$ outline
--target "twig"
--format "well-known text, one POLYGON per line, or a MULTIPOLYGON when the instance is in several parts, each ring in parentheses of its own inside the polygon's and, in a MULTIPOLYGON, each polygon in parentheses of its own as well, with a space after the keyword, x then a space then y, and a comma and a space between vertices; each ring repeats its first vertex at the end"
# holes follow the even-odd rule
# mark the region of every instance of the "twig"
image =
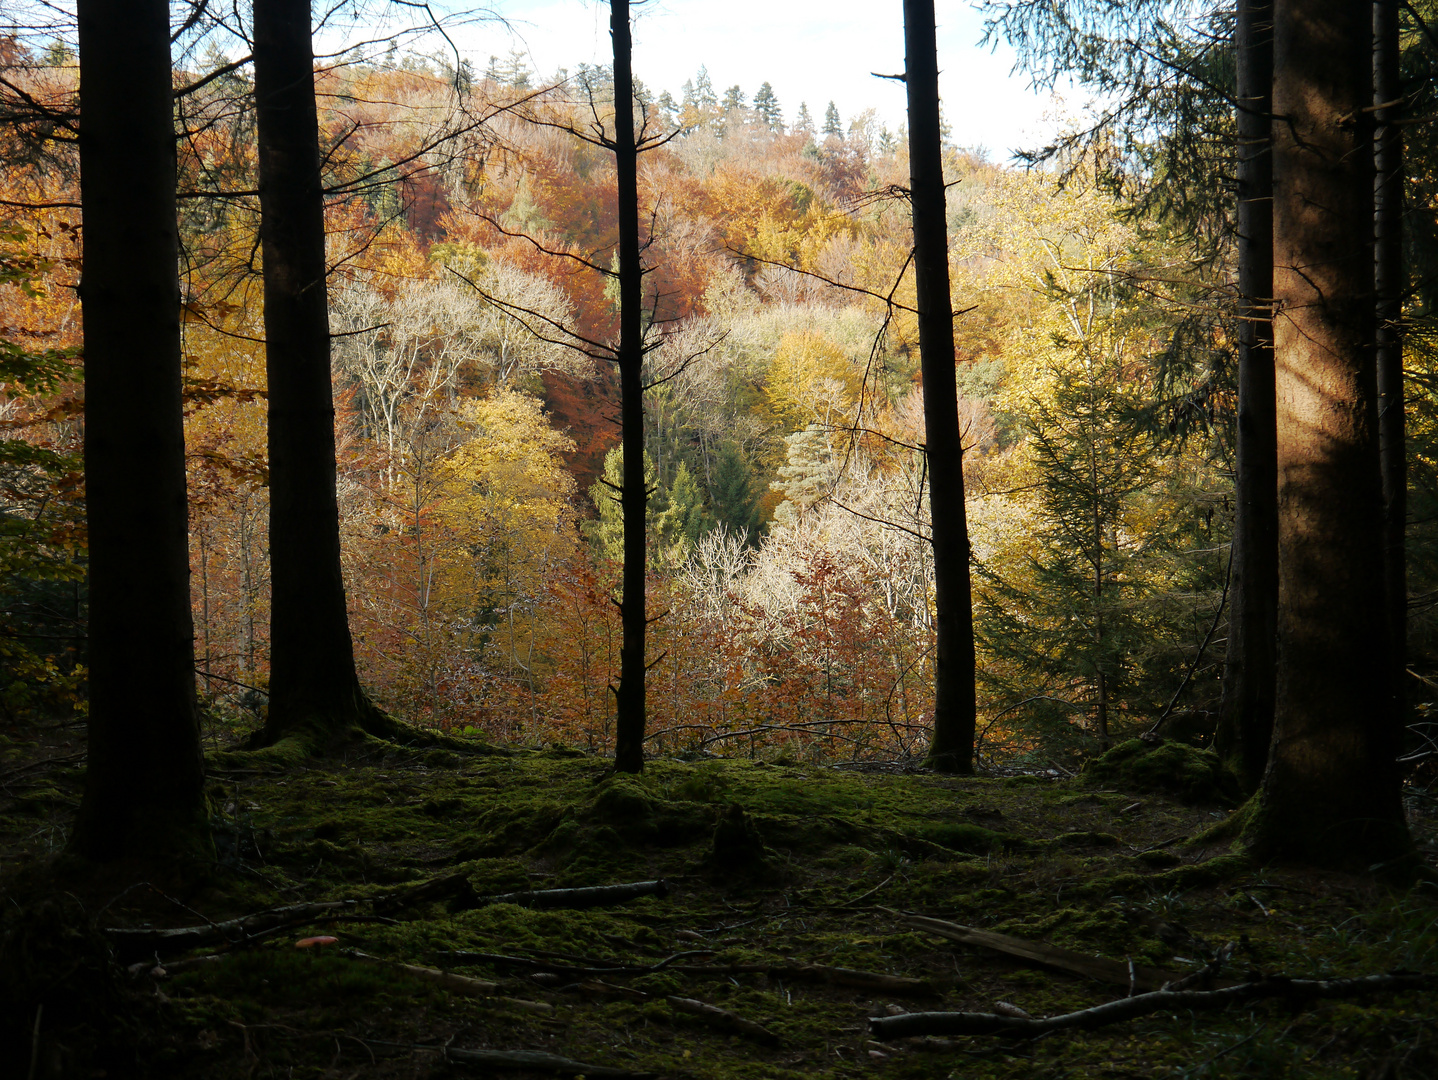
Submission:
POLYGON ((1162 990, 1109 1001, 1093 1007, 1044 1019, 1023 1019, 987 1013, 953 1012, 912 1013, 889 1017, 870 1017, 870 1032, 880 1040, 927 1035, 972 1035, 1011 1034, 1038 1036, 1065 1029, 1094 1029, 1158 1012, 1221 1009, 1231 1005, 1268 998, 1282 998, 1292 1003, 1410 991, 1426 992, 1438 989, 1438 976, 1427 974, 1391 974, 1327 980, 1303 980, 1274 976, 1215 990, 1162 990))

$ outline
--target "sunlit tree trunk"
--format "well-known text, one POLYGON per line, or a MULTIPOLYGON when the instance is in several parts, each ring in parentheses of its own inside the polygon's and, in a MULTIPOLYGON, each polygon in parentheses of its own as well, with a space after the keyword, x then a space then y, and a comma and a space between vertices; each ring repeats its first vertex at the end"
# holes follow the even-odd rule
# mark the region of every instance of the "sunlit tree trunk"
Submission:
POLYGON ((77 8, 80 49, 82 203, 85 226, 81 287, 86 387, 84 452, 89 546, 89 726, 85 789, 71 840, 72 851, 99 860, 211 855, 195 692, 184 437, 181 406, 181 356, 176 183, 168 4, 158 0, 80 0, 77 8))
POLYGON ((269 417, 271 617, 270 707, 263 736, 267 743, 298 733, 315 747, 360 727, 387 734, 387 720, 367 702, 356 677, 340 558, 322 186, 308 0, 254 0, 253 24, 269 417))
POLYGON ((1395 760, 1398 742, 1388 692, 1391 671, 1384 589, 1381 480, 1379 464, 1377 389, 1373 347, 1373 201, 1371 7, 1369 0, 1279 0, 1275 5, 1274 113, 1284 119, 1274 126, 1274 257, 1280 564, 1277 685, 1274 741, 1250 838, 1257 855, 1321 864, 1368 865, 1401 855, 1408 845, 1395 760))
POLYGON ((925 449, 930 489, 931 535, 935 567, 936 655, 934 729, 927 762, 941 772, 972 772, 975 731, 975 660, 968 545, 955 370, 955 360, 940 126, 934 5, 932 0, 905 0, 906 75, 916 288, 925 420, 925 449))
POLYGON ((1377 0, 1373 3, 1375 152, 1374 207, 1376 325, 1376 362, 1379 410, 1379 436, 1384 508, 1385 587, 1388 610, 1392 680, 1390 687, 1396 721, 1404 718, 1407 622, 1406 544, 1407 489, 1402 321, 1402 301, 1406 286, 1402 228, 1404 167, 1401 123, 1403 114, 1399 40, 1398 0, 1377 0))
POLYGON ((1235 483, 1236 505, 1232 553, 1230 617, 1217 748, 1250 792, 1260 786, 1272 736, 1278 583, 1277 469, 1272 307, 1273 285, 1273 165, 1272 142, 1273 14, 1270 0, 1239 0, 1236 36, 1239 320, 1237 457, 1235 483))
POLYGON ((620 343, 617 356, 620 377, 622 442, 624 453, 620 500, 623 523, 623 557, 621 615, 622 634, 620 678, 617 690, 616 770, 635 773, 643 769, 646 716, 645 660, 646 620, 646 490, 644 476, 644 420, 641 373, 643 355, 641 309, 642 268, 640 262, 637 179, 637 151, 633 113, 632 49, 628 0, 612 0, 611 27, 614 60, 615 144, 619 246, 620 343))

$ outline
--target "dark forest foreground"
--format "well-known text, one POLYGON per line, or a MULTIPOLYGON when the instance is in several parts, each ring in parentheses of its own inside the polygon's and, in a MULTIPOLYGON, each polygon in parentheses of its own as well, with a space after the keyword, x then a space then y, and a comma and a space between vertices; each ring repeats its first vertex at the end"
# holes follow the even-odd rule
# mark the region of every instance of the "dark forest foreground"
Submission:
MULTIPOLYGON (((989 1036, 875 1041, 868 1018, 936 1009, 1052 1016, 1151 989, 1149 967, 1187 975, 1234 943, 1217 985, 1273 974, 1305 978, 1438 970, 1438 889, 1247 864, 1215 830, 1232 812, 1201 755, 1170 743, 1143 769, 1070 780, 1031 776, 961 778, 774 760, 650 761, 642 778, 613 776, 609 761, 562 749, 474 754, 401 750, 372 742, 349 756, 290 771, 233 755, 209 770, 218 866, 149 878, 143 886, 57 859, 81 790, 78 728, 50 728, 9 741, 0 768, 0 843, 4 858, 0 1073, 28 1076, 383 1077, 480 1076, 901 1077, 1426 1077, 1438 1074, 1437 995, 1406 994, 1296 1005, 1277 999, 1214 1013, 1160 1013, 1091 1032, 1059 1032, 1031 1042, 989 1036), (1118 962, 1084 977, 938 936, 917 915, 1118 962), (281 914, 186 951, 97 929, 201 926, 271 909, 344 899, 347 906, 281 914), (668 893, 586 908, 535 909, 489 896, 662 879, 668 893), (592 1067, 503 1068, 461 1059, 464 1051, 540 1051, 592 1067), (298 949, 295 942, 318 935, 338 940, 298 949), (1139 789, 1166 775, 1169 793, 1139 789)), ((1413 833, 1431 856, 1438 804, 1410 787, 1413 833)))

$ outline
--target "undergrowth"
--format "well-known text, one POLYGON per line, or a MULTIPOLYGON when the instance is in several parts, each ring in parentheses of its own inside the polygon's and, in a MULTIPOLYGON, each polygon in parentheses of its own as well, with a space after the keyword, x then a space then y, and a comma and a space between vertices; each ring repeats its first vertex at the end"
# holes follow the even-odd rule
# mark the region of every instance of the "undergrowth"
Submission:
MULTIPOLYGON (((55 855, 78 795, 79 764, 57 753, 35 784, 0 788, 0 840, 6 859, 3 1065, 25 1076, 33 1043, 41 1057, 35 1075, 229 1077, 430 1077, 454 1070, 433 1047, 546 1051, 584 1062, 674 1077, 1024 1077, 1425 1077, 1438 1073, 1432 1001, 1415 995, 1320 1004, 1298 1011, 1276 1002, 1213 1014, 1155 1016, 1097 1031, 1019 1042, 987 1038, 874 1043, 866 1019, 900 1010, 990 1010, 1003 1001, 1038 1017, 1079 1009, 1127 992, 906 928, 904 914, 919 914, 1184 974, 1235 942, 1227 974, 1348 975, 1438 968, 1438 901, 1428 887, 1399 892, 1363 879, 1248 864, 1215 835, 1232 802, 1201 801, 1188 772, 1184 801, 1123 778, 951 777, 748 760, 650 761, 642 778, 614 777, 607 761, 563 749, 485 756, 371 745, 350 757, 294 765, 230 755, 210 770, 218 865, 130 888, 55 855), (364 904, 221 953, 222 959, 155 973, 153 957, 128 971, 108 956, 95 926, 192 925, 286 904, 367 897, 457 873, 480 895, 666 879, 670 894, 591 910, 534 910, 505 903, 452 912, 443 899, 377 917, 364 904), (678 969, 704 965, 824 965, 925 980, 932 994, 904 997, 760 973, 711 974, 678 969), (514 962, 456 960, 455 952, 635 967, 690 953, 668 969, 602 978, 556 978, 514 962), (765 1026, 778 1046, 720 1030, 670 1006, 667 995, 699 999, 765 1026), (345 950, 499 982, 495 996, 469 998, 345 950), (339 938, 329 947, 296 950, 295 940, 320 933, 339 938), (66 965, 91 989, 79 995, 66 965)), ((1432 836, 1430 819, 1414 817, 1420 841, 1432 836)))

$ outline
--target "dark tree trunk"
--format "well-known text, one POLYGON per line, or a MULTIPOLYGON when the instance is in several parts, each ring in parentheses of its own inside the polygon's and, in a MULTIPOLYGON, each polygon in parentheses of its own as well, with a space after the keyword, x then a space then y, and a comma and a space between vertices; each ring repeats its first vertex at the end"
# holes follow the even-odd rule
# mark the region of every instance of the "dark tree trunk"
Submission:
POLYGON ((1399 5, 1397 0, 1377 0, 1373 3, 1375 142, 1374 224, 1375 249, 1376 359, 1379 412, 1379 437, 1384 507, 1385 580, 1390 646, 1391 686, 1395 723, 1401 724, 1405 714, 1407 611, 1406 556, 1407 487, 1402 324, 1402 300, 1406 288, 1402 230, 1404 168, 1401 126, 1402 104, 1399 41, 1399 5))
POLYGON ((1239 307, 1238 410, 1235 523, 1232 546, 1231 605, 1217 748, 1251 793, 1262 783, 1273 727, 1278 575, 1277 469, 1272 306, 1273 289, 1272 126, 1273 26, 1271 0, 1239 0, 1236 36, 1239 307))
POLYGON ((934 730, 927 763, 943 772, 971 773, 975 733, 975 660, 967 529, 955 371, 955 358, 940 127, 934 0, 904 0, 907 84, 915 272, 926 434, 925 444, 930 490, 931 536, 935 564, 936 654, 934 730))
POLYGON ((620 499, 623 523, 623 560, 621 614, 622 636, 620 681, 617 689, 616 756, 616 770, 635 774, 643 770, 646 717, 645 657, 646 619, 646 491, 644 477, 644 424, 641 373, 643 355, 641 309, 642 268, 640 262, 637 180, 637 149, 633 117, 632 50, 628 0, 612 0, 611 29, 613 46, 615 115, 614 148, 616 162, 619 251, 620 338, 617 358, 620 376, 623 471, 620 499))
POLYGON ((85 788, 70 847, 83 856, 104 860, 210 854, 195 689, 184 438, 182 422, 176 180, 168 6, 163 0, 80 0, 78 7, 82 109, 81 155, 84 234, 82 285, 86 394, 84 451, 89 542, 89 749, 85 788))
POLYGON ((386 719, 368 703, 357 680, 341 569, 326 273, 324 212, 308 0, 255 0, 253 7, 254 57, 268 394, 270 492, 271 634, 270 705, 262 740, 268 743, 296 734, 315 748, 361 728, 389 734, 386 719))
POLYGON ((1364 866, 1401 855, 1408 847, 1395 758, 1397 743, 1387 692, 1391 674, 1384 596, 1381 478, 1379 464, 1377 390, 1373 347, 1373 198, 1371 16, 1370 0, 1279 0, 1275 5, 1274 113, 1284 120, 1274 125, 1274 257, 1280 560, 1277 685, 1274 740, 1250 839, 1257 855, 1316 864, 1364 866))

